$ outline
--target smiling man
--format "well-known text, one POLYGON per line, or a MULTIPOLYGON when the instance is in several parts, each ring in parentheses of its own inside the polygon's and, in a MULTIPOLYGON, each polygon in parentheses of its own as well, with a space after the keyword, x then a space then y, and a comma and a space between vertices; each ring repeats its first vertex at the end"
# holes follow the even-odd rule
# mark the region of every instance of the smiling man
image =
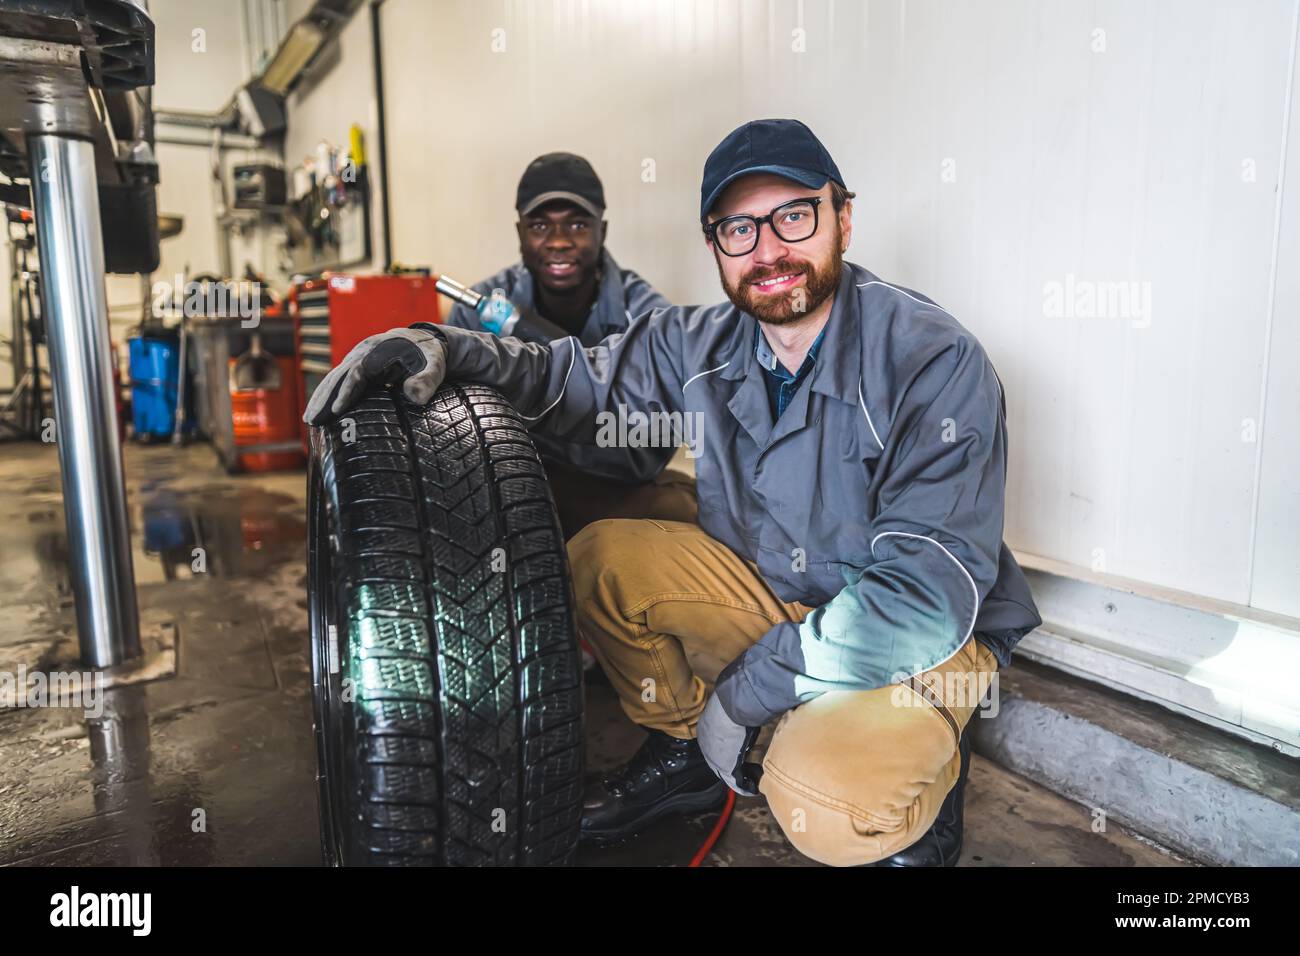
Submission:
MULTIPOLYGON (((587 159, 569 152, 552 152, 538 157, 527 166, 518 183, 516 201, 520 261, 472 286, 486 296, 498 288, 519 308, 530 309, 577 338, 583 346, 593 346, 610 335, 624 331, 636 316, 671 304, 635 271, 621 268, 605 246, 608 231, 603 184, 587 159)), ((537 443, 545 461, 566 538, 597 518, 616 516, 659 517, 693 521, 696 512, 695 491, 689 477, 663 468, 671 457, 672 447, 606 448, 592 443, 574 444, 539 436, 537 443)), ((445 324, 478 331, 485 331, 476 312, 463 304, 455 304, 445 324)))
MULTIPOLYGON (((517 230, 521 260, 473 286, 475 290, 488 295, 499 287, 515 305, 532 309, 588 346, 626 328, 633 318, 653 308, 667 307, 670 303, 637 273, 620 267, 604 246, 610 228, 605 218, 605 200, 602 183, 590 163, 583 157, 567 152, 553 152, 538 157, 527 166, 518 184, 516 196, 517 230)), ((448 316, 447 325, 482 331, 482 327, 474 310, 458 303, 448 316)))
POLYGON ((1018 640, 1040 622, 1024 577, 1002 539, 1006 461, 1005 408, 999 380, 976 338, 936 303, 842 260, 852 238, 852 195, 821 141, 797 120, 760 120, 730 133, 705 161, 699 217, 729 304, 654 311, 614 338, 585 350, 570 338, 543 347, 432 325, 403 331, 331 372, 308 414, 319 422, 344 409, 391 368, 414 369, 403 385, 412 401, 427 400, 445 376, 492 383, 504 392, 538 434, 589 442, 599 414, 618 407, 699 415, 698 521, 606 519, 589 525, 568 544, 579 623, 629 717, 648 731, 647 740, 625 765, 590 786, 584 799, 583 836, 594 841, 620 840, 666 815, 716 807, 726 790, 761 796, 795 848, 831 864, 952 865, 961 851, 969 721, 1018 640), (775 727, 761 760, 754 747, 761 727, 775 727))

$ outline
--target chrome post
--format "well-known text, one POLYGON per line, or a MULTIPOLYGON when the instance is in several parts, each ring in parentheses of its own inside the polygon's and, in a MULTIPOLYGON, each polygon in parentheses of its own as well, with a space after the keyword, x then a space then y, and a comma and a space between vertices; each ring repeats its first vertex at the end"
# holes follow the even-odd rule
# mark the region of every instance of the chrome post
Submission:
POLYGON ((138 615, 130 546, 121 443, 115 413, 102 240, 93 147, 91 141, 57 135, 29 134, 27 140, 41 276, 41 291, 46 324, 69 550, 82 663, 101 668, 140 655, 138 615))

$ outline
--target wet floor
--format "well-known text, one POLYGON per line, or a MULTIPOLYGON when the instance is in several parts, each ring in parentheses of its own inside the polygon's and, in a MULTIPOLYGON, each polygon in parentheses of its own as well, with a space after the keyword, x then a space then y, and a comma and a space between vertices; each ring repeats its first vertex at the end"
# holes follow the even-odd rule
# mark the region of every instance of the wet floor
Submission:
MULTIPOLYGON (((180 638, 171 678, 105 691, 102 716, 88 718, 82 707, 19 708, 0 712, 0 863, 105 864, 315 864, 318 857, 308 667, 305 649, 303 475, 226 476, 210 448, 129 447, 128 492, 136 582, 142 622, 171 622, 180 638)), ((40 445, 0 446, 0 487, 6 488, 0 515, 0 601, 8 626, 0 637, 0 660, 42 670, 78 670, 74 611, 66 571, 66 544, 55 452, 40 445)))
MULTIPOLYGON (((0 708, 0 865, 224 864, 315 865, 319 863, 305 591, 305 478, 301 472, 228 476, 209 446, 127 446, 128 494, 138 597, 145 629, 175 628, 175 651, 159 661, 160 678, 105 690, 101 714, 70 706, 0 708)), ((74 609, 67 577, 67 548, 55 449, 34 443, 5 443, 0 455, 0 672, 78 670, 74 609)), ((966 844, 961 862, 972 865, 1167 864, 1179 861, 1120 830, 1094 835, 1087 810, 977 758, 968 790, 966 844)), ((813 865, 791 848, 759 799, 743 799, 708 865, 813 865)), ((678 865, 687 862, 713 826, 712 815, 665 822, 622 846, 581 852, 580 862, 592 865, 678 865)), ((621 714, 607 685, 595 679, 588 688, 588 765, 595 774, 634 751, 642 734, 621 714)))

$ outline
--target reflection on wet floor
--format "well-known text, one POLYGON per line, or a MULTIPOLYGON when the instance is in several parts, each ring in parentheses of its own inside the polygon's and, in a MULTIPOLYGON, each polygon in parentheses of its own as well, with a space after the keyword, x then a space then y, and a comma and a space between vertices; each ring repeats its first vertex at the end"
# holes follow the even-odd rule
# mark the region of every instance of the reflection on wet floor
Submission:
POLYGON ((304 535, 300 498, 255 488, 208 487, 180 490, 168 486, 142 493, 138 502, 139 545, 134 558, 146 566, 137 570, 137 580, 148 579, 155 563, 166 581, 203 574, 221 577, 260 574, 283 562, 302 558, 304 535))
MULTIPOLYGON (((172 619, 181 635, 176 678, 107 690, 98 718, 67 706, 0 710, 0 863, 153 864, 315 864, 319 862, 307 655, 305 638, 303 474, 226 476, 208 447, 129 447, 126 454, 134 565, 142 617, 172 619)), ((0 671, 15 671, 15 663, 47 671, 77 671, 75 617, 67 575, 67 547, 54 448, 14 444, 0 452, 0 486, 7 488, 0 510, 0 603, 7 626, 0 636, 0 671)))

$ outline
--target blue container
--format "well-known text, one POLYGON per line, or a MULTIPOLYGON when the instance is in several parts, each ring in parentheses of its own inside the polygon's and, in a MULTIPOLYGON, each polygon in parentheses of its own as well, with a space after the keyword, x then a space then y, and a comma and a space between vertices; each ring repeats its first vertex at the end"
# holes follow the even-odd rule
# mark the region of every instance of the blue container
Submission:
MULTIPOLYGON (((172 434, 176 403, 179 362, 179 343, 175 340, 135 337, 128 340, 129 350, 129 371, 132 389, 132 414, 134 430, 138 437, 166 437, 172 434)), ((188 431, 194 425, 187 408, 184 428, 188 431)))

